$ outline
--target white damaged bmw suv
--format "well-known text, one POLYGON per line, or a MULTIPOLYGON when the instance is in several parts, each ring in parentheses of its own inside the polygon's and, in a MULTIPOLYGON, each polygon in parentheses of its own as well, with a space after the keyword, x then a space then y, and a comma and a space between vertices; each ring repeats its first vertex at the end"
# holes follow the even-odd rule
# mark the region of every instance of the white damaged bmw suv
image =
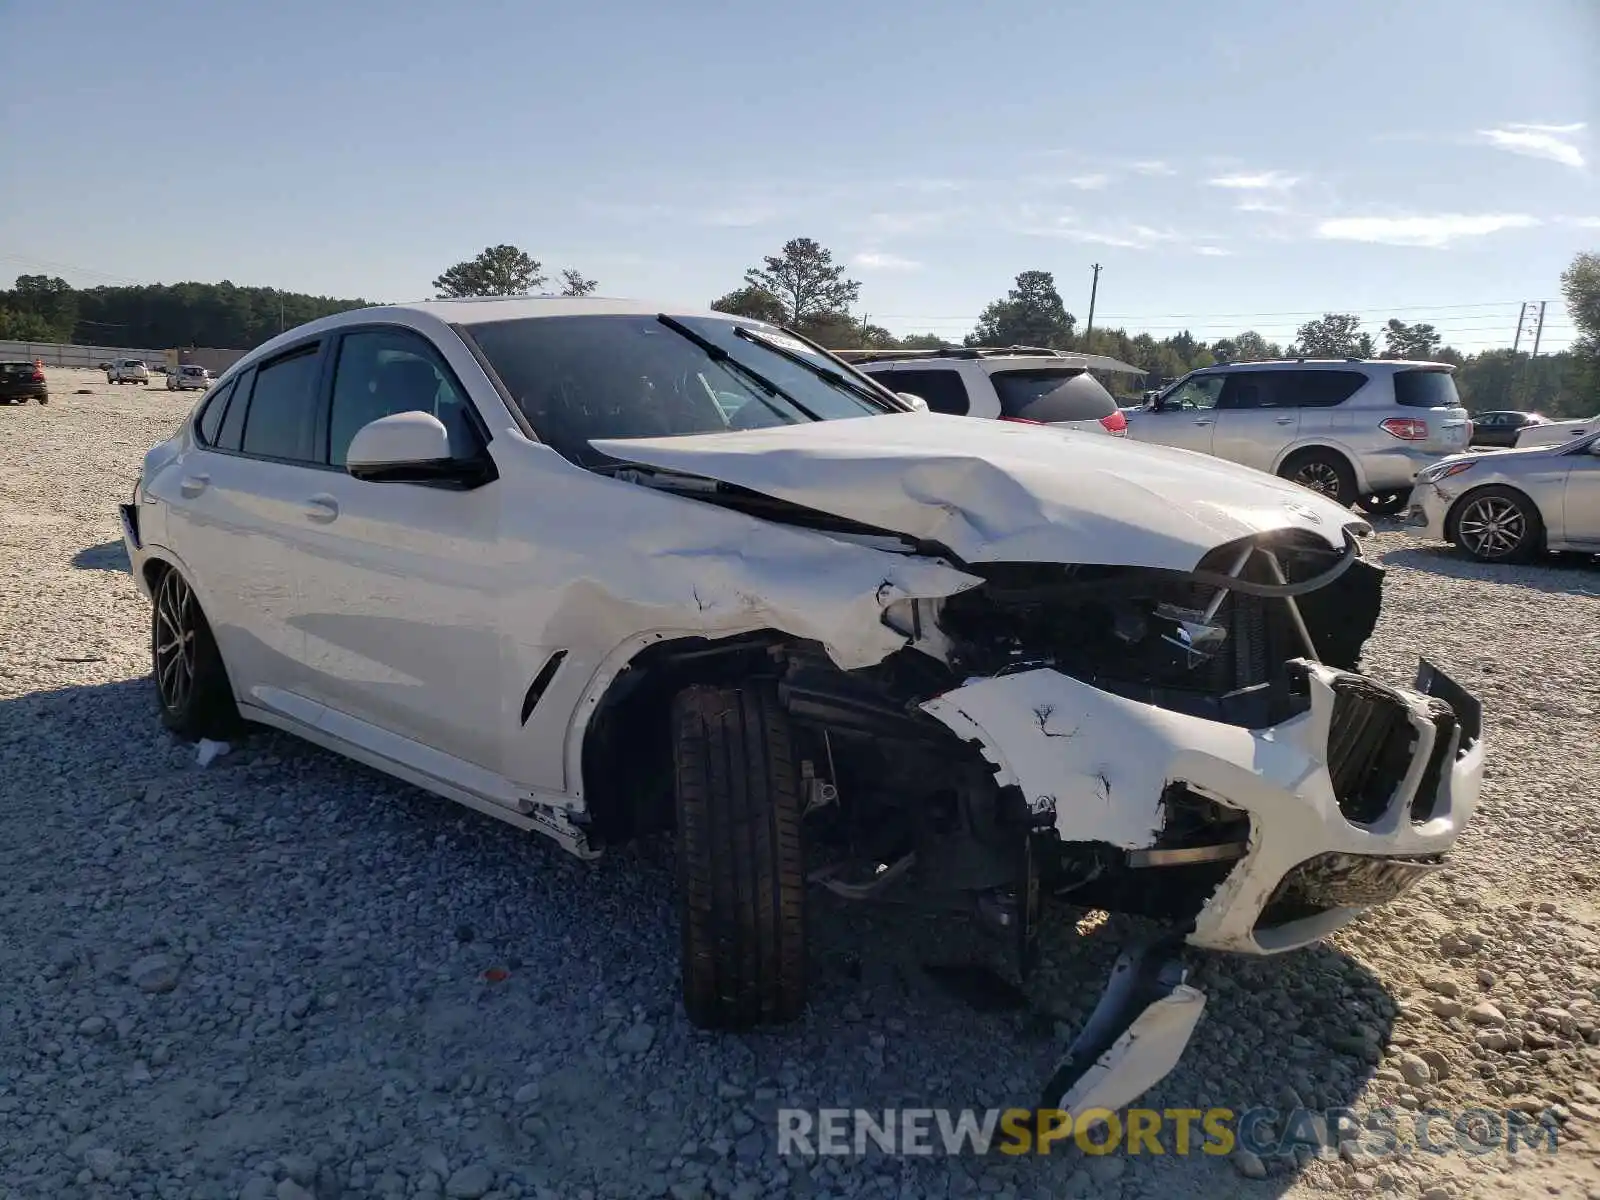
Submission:
POLYGON ((798 335, 749 319, 618 301, 515 298, 372 308, 325 317, 265 343, 224 374, 172 438, 149 451, 122 526, 134 573, 152 603, 152 665, 162 720, 182 737, 224 737, 251 721, 285 730, 591 857, 634 836, 676 831, 684 1006, 700 1026, 732 1028, 793 1019, 806 1006, 808 892, 819 887, 858 901, 930 894, 1008 939, 1024 971, 1051 901, 1151 915, 1163 933, 1129 951, 1097 1010, 1045 1086, 1044 1103, 1070 1109, 1127 1104, 1175 1064, 1205 1005, 1185 970, 1197 952, 1284 952, 1316 941, 1438 866, 1475 808, 1483 766, 1480 704, 1427 662, 1407 689, 1361 675, 1359 655, 1379 615, 1384 572, 1359 554, 1362 519, 1296 484, 1207 456, 1091 434, 923 413, 798 335))

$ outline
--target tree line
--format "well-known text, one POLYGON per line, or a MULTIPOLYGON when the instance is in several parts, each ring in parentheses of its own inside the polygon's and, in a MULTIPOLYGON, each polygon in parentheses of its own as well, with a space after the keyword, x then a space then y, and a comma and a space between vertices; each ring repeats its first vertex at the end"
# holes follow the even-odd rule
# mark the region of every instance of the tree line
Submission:
MULTIPOLYGON (((1049 270, 1023 270, 1005 295, 986 305, 961 345, 1027 345, 1105 355, 1141 368, 1148 387, 1215 363, 1309 357, 1383 357, 1445 361, 1457 366, 1457 388, 1473 411, 1509 406, 1538 410, 1550 416, 1588 416, 1600 409, 1600 253, 1579 254, 1560 279, 1566 308, 1581 336, 1568 350, 1535 357, 1505 348, 1464 355, 1446 344, 1436 326, 1390 319, 1374 337, 1356 314, 1329 313, 1300 325, 1291 343, 1279 346, 1252 329, 1207 343, 1185 331, 1161 339, 1115 327, 1080 331, 1049 270)), ((193 346, 248 349, 297 324, 371 303, 257 287, 192 282, 74 289, 60 278, 21 274, 12 290, 0 292, 0 339, 66 342, 151 348, 193 346)), ((712 302, 712 309, 789 326, 831 349, 940 349, 953 345, 936 333, 897 336, 852 314, 862 288, 818 241, 801 236, 746 271, 741 285, 712 302)), ((542 263, 517 246, 501 243, 446 269, 432 283, 439 297, 525 295, 550 283, 542 263)), ((590 296, 599 284, 574 268, 559 271, 561 296, 590 296)), ((1108 379, 1118 389, 1130 386, 1129 376, 1108 379)))

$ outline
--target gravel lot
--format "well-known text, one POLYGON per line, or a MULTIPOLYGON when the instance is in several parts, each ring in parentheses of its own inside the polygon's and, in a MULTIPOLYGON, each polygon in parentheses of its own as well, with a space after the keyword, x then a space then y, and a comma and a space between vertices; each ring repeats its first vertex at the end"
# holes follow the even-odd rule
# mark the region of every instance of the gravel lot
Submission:
POLYGON ((1053 1154, 1050 1158, 802 1160, 775 1156, 773 1111, 780 1105, 878 1108, 1030 1104, 1059 1051, 1053 1025, 1080 1021, 1097 995, 1121 925, 1053 929, 1023 1006, 984 1008, 931 979, 917 964, 953 941, 933 924, 886 911, 824 911, 814 949, 820 982, 808 1017, 792 1031, 720 1038, 694 1032, 678 1010, 670 844, 659 840, 585 867, 550 845, 282 736, 258 733, 204 769, 159 728, 148 670, 148 608, 127 574, 112 507, 129 493, 143 450, 167 434, 195 397, 107 384, 93 371, 50 370, 51 406, 0 409, 0 589, 5 597, 0 709, 0 1197, 669 1196, 1307 1196, 1326 1192, 1420 1197, 1600 1196, 1600 576, 1592 561, 1491 569, 1467 564, 1392 527, 1374 539, 1391 570, 1386 614, 1368 658, 1380 676, 1408 680, 1421 650, 1482 695, 1493 753, 1483 805, 1451 869, 1321 948, 1266 962, 1222 961, 1206 967, 1210 1008, 1183 1065, 1147 1099, 1157 1107, 1327 1106, 1556 1111, 1559 1151, 1231 1158, 1053 1154))

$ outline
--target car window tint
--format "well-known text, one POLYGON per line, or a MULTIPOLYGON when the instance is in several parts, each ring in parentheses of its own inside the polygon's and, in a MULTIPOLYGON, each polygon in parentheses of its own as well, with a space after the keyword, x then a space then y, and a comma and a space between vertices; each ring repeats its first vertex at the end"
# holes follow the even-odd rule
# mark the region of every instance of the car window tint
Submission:
POLYGON ((571 461, 587 466, 611 462, 589 444, 593 440, 709 434, 823 420, 875 416, 896 410, 791 358, 814 359, 832 375, 839 367, 770 327, 729 319, 698 317, 674 318, 692 337, 653 316, 602 315, 525 318, 475 324, 464 328, 540 438, 571 461), (730 358, 774 384, 785 395, 773 396, 730 358), (741 336, 740 327, 759 336, 741 336))
POLYGON ((1420 408, 1457 407, 1461 404, 1452 374, 1446 371, 1419 369, 1397 372, 1393 379, 1396 401, 1403 406, 1420 408))
POLYGON ((471 459, 481 452, 481 441, 470 414, 470 403, 445 363, 427 340, 417 333, 397 328, 356 331, 341 338, 335 372, 328 433, 328 462, 344 466, 351 439, 365 425, 384 416, 411 411, 427 412, 441 421, 448 432, 452 459, 471 459))
POLYGON ((922 370, 897 370, 875 373, 877 380, 894 391, 917 395, 927 403, 931 411, 951 415, 966 415, 969 411, 969 399, 966 387, 958 371, 953 368, 922 370))
POLYGON ((317 461, 314 445, 317 398, 318 346, 313 344, 257 368, 245 422, 242 450, 249 455, 307 462, 317 461))
POLYGON ((199 417, 197 428, 199 439, 205 445, 215 445, 226 408, 235 388, 235 381, 231 381, 226 385, 213 393, 207 401, 199 417))
POLYGON ((1338 405, 1353 396, 1366 382, 1366 376, 1359 371, 1315 370, 1295 372, 1270 372, 1283 380, 1281 407, 1330 407, 1338 405))
POLYGON ((1219 410, 1242 410, 1280 408, 1285 405, 1279 373, 1262 371, 1243 371, 1227 375, 1216 406, 1219 410))
POLYGON ((1002 416, 1049 423, 1079 421, 1098 421, 1118 411, 1115 401, 1102 385, 1085 371, 1059 368, 1035 368, 993 372, 990 377, 1000 399, 1002 416))
POLYGON ((240 375, 232 386, 233 394, 213 445, 218 449, 238 452, 241 448, 244 421, 255 373, 253 367, 240 375))

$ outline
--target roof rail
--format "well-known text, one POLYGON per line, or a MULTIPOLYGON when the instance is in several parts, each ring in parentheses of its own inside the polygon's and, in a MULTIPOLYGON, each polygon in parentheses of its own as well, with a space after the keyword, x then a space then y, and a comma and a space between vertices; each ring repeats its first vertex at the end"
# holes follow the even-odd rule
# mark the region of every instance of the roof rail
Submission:
POLYGON ((969 360, 992 357, 1031 357, 1076 358, 1074 352, 1041 347, 1023 346, 990 346, 972 347, 951 345, 945 347, 925 349, 829 350, 832 354, 848 362, 866 362, 924 358, 952 358, 969 360))

